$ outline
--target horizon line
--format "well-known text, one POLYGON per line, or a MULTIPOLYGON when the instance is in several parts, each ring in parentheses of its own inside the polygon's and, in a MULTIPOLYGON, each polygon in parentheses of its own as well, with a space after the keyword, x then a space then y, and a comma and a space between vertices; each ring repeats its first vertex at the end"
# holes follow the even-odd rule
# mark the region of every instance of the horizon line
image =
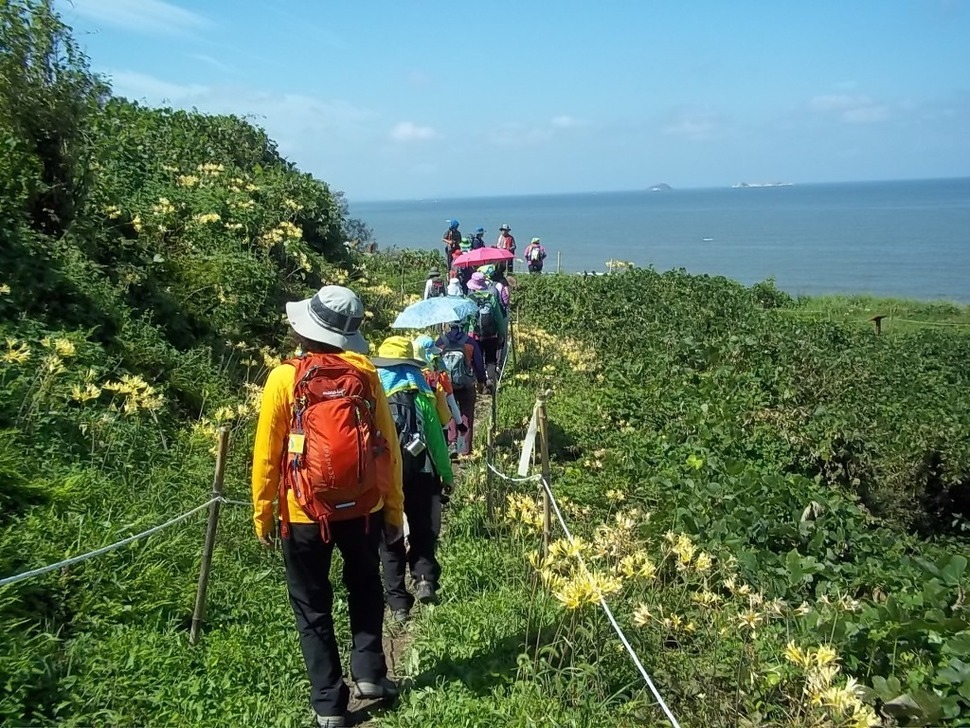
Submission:
MULTIPOLYGON (((448 197, 382 198, 354 199, 344 193, 348 203, 366 204, 383 203, 432 203, 489 199, 504 199, 538 197, 548 197, 651 192, 653 187, 668 183, 658 182, 651 185, 637 188, 552 192, 537 192, 514 194, 485 194, 448 197)), ((686 186, 680 187, 669 185, 670 189, 664 192, 736 189, 734 185, 746 184, 752 186, 747 189, 768 189, 780 187, 818 186, 823 185, 843 185, 889 183, 910 183, 970 180, 970 175, 956 176, 829 181, 787 181, 753 182, 741 181, 723 185, 686 186), (761 188, 756 185, 766 185, 761 188)))

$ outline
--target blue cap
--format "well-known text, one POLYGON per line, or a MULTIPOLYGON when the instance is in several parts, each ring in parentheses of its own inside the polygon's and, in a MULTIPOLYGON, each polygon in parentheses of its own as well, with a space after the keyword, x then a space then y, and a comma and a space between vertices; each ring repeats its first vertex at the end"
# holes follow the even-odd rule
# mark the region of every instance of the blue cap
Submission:
POLYGON ((456 219, 450 219, 446 221, 448 224, 450 229, 454 229, 459 227, 459 221, 456 219))
POLYGON ((478 227, 475 231, 476 234, 482 234, 487 231, 482 227, 478 227))

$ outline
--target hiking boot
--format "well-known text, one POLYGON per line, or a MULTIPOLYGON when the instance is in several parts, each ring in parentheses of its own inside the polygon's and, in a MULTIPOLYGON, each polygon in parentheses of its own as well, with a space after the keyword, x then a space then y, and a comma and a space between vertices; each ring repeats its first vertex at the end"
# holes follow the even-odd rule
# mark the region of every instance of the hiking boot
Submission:
POLYGON ((316 716, 316 725, 320 728, 343 728, 349 724, 347 724, 345 715, 335 716, 322 716, 318 714, 316 716))
POLYGON ((391 700, 397 697, 399 693, 396 684, 388 678, 384 677, 379 682, 363 681, 357 680, 355 693, 357 698, 364 699, 372 699, 391 700))
POLYGON ((422 580, 417 583, 415 593, 416 599, 423 604, 432 604, 437 602, 437 596, 435 586, 430 582, 426 580, 422 580))
POLYGON ((404 624, 409 620, 410 616, 408 609, 401 608, 392 611, 392 617, 395 623, 400 624, 404 624))

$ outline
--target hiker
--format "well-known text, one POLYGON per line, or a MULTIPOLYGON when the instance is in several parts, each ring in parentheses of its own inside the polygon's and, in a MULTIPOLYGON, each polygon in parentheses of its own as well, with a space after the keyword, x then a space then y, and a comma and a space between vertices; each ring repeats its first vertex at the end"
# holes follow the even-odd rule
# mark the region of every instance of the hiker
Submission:
POLYGON ((505 321, 497 290, 494 285, 489 283, 481 272, 475 271, 468 284, 468 297, 477 304, 479 309, 470 335, 477 340, 482 349, 486 372, 486 387, 494 394, 498 361, 498 352, 501 347, 505 328, 505 321))
POLYGON ((471 240, 471 249, 473 250, 485 247, 485 242, 483 237, 486 230, 482 227, 477 227, 471 240))
POLYGON ((458 443, 449 443, 449 452, 453 457, 457 457, 458 451, 463 448, 462 438, 467 433, 467 429, 462 420, 462 415, 454 395, 454 389, 449 376, 441 361, 442 349, 437 346, 432 338, 426 335, 419 335, 413 342, 415 358, 425 362, 426 366, 423 370, 426 380, 434 391, 439 401, 438 408, 439 417, 446 430, 449 425, 454 422, 458 432, 458 443), (444 403, 444 412, 442 408, 441 401, 444 403))
POLYGON ((455 421, 449 426, 448 441, 458 446, 458 454, 465 456, 470 455, 474 431, 475 407, 477 398, 476 383, 478 389, 483 389, 486 382, 486 371, 482 351, 477 341, 466 333, 462 325, 456 322, 452 324, 449 330, 436 341, 436 345, 442 350, 441 358, 443 367, 450 379, 461 416, 457 422, 463 422, 467 431, 461 441, 455 421))
POLYGON ((376 365, 392 414, 401 450, 403 479, 404 509, 408 525, 407 547, 403 540, 381 542, 387 605, 398 623, 407 621, 415 600, 425 604, 436 603, 441 569, 436 557, 436 524, 441 518, 433 512, 441 507, 438 498, 443 491, 450 493, 455 482, 441 423, 435 407, 435 397, 422 372, 426 362, 413 358, 413 342, 404 336, 390 336, 382 343, 372 361, 376 365), (415 584, 415 594, 411 595, 404 584, 407 569, 415 584))
MULTIPOLYGON (((474 270, 469 266, 456 267, 458 273, 458 277, 462 287, 463 291, 467 291, 468 282, 474 270)), ((467 238, 463 238, 460 244, 459 253, 455 256, 455 260, 462 254, 471 251, 471 243, 467 238)), ((453 260, 453 266, 455 261, 453 260)))
POLYGON ((426 299, 434 297, 438 297, 446 295, 446 287, 440 276, 439 269, 433 268, 429 270, 425 286, 423 298, 426 299))
POLYGON ((507 319, 510 303, 510 290, 504 276, 494 264, 489 264, 477 268, 485 277, 488 284, 493 285, 497 292, 500 304, 507 319))
POLYGON ((543 262, 547 255, 545 249, 540 243, 540 238, 534 236, 524 252, 524 256, 527 263, 530 274, 541 274, 543 267, 543 262))
MULTIPOLYGON (((516 251, 516 243, 514 238, 511 234, 511 227, 507 224, 500 225, 500 232, 495 247, 509 252, 514 255, 516 251)), ((514 273, 514 260, 507 260, 507 269, 509 273, 514 273)))
POLYGON ((459 230, 459 222, 456 218, 447 220, 448 228, 442 236, 442 242, 445 248, 445 259, 450 263, 454 256, 455 251, 458 249, 462 236, 459 230))
POLYGON ((403 543, 403 500, 400 450, 392 416, 377 371, 365 355, 369 346, 358 330, 364 318, 364 306, 355 292, 341 286, 324 286, 312 298, 286 304, 287 317, 302 353, 271 370, 263 392, 253 454, 252 490, 256 536, 263 546, 272 548, 275 529, 273 501, 277 501, 287 586, 311 687, 310 700, 320 727, 344 727, 350 694, 343 677, 332 612, 333 598, 329 574, 334 546, 341 552, 353 644, 350 666, 358 697, 391 699, 397 696, 397 686, 388 679, 382 640, 384 606, 382 595, 379 548, 382 539, 391 544, 403 543))
POLYGON ((451 278, 450 278, 447 290, 447 295, 458 297, 465 295, 456 269, 454 270, 451 278))

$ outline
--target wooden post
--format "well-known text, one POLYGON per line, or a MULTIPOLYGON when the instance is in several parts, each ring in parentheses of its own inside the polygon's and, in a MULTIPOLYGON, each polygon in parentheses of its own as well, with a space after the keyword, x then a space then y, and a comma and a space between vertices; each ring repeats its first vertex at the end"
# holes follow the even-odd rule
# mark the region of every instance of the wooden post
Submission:
MULTIPOLYGON (((546 393, 538 399, 538 426, 540 435, 541 455, 541 476, 546 485, 550 485, 551 481, 549 457, 549 436, 546 406, 546 393)), ((542 552, 543 557, 548 556, 551 536, 551 505, 549 495, 545 486, 542 486, 543 519, 542 552)))
POLYGON ((222 496, 229 427, 225 425, 219 428, 215 472, 213 481, 212 496, 217 499, 210 504, 209 516, 203 551, 202 561, 195 604, 190 631, 189 642, 193 645, 197 643, 204 616, 206 595, 221 503, 218 499, 222 496))
POLYGON ((561 273, 561 251, 557 251, 557 273, 561 273))
POLYGON ((887 317, 884 315, 878 315, 869 319, 875 324, 875 332, 877 336, 881 335, 882 325, 882 320, 887 317))

